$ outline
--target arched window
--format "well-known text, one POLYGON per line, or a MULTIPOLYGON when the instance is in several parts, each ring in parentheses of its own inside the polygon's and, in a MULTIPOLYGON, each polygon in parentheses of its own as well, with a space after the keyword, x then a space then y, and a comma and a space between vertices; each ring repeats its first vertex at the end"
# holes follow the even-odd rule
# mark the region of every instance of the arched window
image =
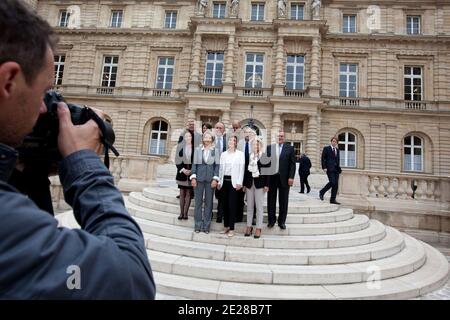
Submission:
POLYGON ((158 120, 153 122, 151 128, 149 148, 149 153, 157 155, 166 155, 167 153, 168 128, 168 123, 162 120, 158 120))
POLYGON ((409 135, 404 138, 403 145, 403 169, 406 171, 423 171, 423 161, 424 149, 423 139, 417 136, 413 135, 409 135))
POLYGON ((353 133, 349 132, 343 132, 338 135, 339 142, 338 147, 340 151, 340 166, 343 167, 356 168, 356 150, 357 144, 356 137, 353 133))

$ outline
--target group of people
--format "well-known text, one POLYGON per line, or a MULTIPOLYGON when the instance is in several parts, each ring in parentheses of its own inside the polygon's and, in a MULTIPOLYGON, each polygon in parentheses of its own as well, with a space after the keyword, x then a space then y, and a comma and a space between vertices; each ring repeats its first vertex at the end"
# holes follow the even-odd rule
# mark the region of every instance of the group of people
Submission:
POLYGON ((213 131, 208 124, 202 124, 202 135, 194 130, 195 124, 191 119, 187 124, 186 129, 180 137, 176 153, 177 174, 176 178, 180 193, 180 214, 179 219, 187 219, 193 193, 195 199, 194 220, 195 232, 202 232, 209 233, 212 217, 213 199, 215 194, 218 201, 216 222, 225 224, 223 232, 230 237, 234 237, 235 223, 243 221, 244 214, 245 198, 247 209, 247 226, 244 236, 251 236, 253 232, 253 227, 255 223, 254 238, 260 238, 262 231, 265 193, 269 193, 267 199, 268 217, 268 227, 272 228, 276 222, 281 229, 286 229, 286 219, 288 207, 289 189, 293 185, 296 166, 294 148, 289 144, 285 143, 285 132, 278 132, 278 143, 266 147, 263 138, 257 135, 256 131, 250 127, 241 128, 239 121, 233 121, 231 130, 225 134, 225 125, 221 122, 216 123, 213 131), (276 206, 277 194, 279 195, 279 215, 277 220, 276 213, 276 206))
MULTIPOLYGON (((253 225, 256 225, 254 238, 260 238, 262 231, 265 193, 267 193, 268 228, 273 228, 276 222, 281 229, 286 229, 290 187, 294 184, 294 177, 296 169, 295 151, 291 145, 285 142, 285 135, 283 131, 278 132, 277 143, 266 147, 263 139, 249 126, 242 128, 239 121, 233 121, 231 129, 226 133, 224 122, 217 122, 214 127, 206 123, 202 123, 202 133, 195 131, 195 120, 189 120, 185 130, 179 138, 175 161, 177 168, 176 180, 180 191, 180 214, 178 219, 187 219, 191 200, 195 198, 194 221, 195 232, 209 233, 212 217, 214 195, 217 199, 217 223, 224 223, 223 234, 234 237, 235 223, 243 221, 245 201, 247 209, 247 225, 244 235, 250 237, 253 233, 253 225), (276 218, 276 208, 277 196, 279 204, 279 214, 276 218)), ((336 198, 338 179, 340 173, 339 158, 339 151, 337 147, 337 139, 333 137, 331 146, 325 147, 322 153, 322 166, 329 178, 329 183, 318 193, 321 200, 328 190, 332 188, 331 203, 337 203, 336 198)), ((311 160, 303 153, 299 159, 300 193, 312 191, 307 179, 310 174, 311 160)))

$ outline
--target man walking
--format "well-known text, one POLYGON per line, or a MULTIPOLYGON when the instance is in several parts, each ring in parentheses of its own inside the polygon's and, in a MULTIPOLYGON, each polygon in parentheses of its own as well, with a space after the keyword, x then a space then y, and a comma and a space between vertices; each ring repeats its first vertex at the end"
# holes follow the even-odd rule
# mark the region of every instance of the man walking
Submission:
POLYGON ((340 153, 337 147, 338 143, 338 139, 335 137, 331 137, 331 145, 324 147, 321 158, 322 168, 326 173, 329 181, 319 193, 320 200, 324 200, 324 195, 331 187, 331 192, 330 203, 337 204, 339 205, 340 203, 336 201, 336 199, 338 188, 339 175, 342 171, 340 165, 340 153))
POLYGON ((299 193, 304 193, 304 189, 306 184, 307 192, 308 193, 309 193, 311 189, 309 184, 308 181, 308 177, 310 174, 311 162, 308 156, 304 153, 302 153, 302 154, 299 161, 299 171, 300 183, 301 189, 299 193))

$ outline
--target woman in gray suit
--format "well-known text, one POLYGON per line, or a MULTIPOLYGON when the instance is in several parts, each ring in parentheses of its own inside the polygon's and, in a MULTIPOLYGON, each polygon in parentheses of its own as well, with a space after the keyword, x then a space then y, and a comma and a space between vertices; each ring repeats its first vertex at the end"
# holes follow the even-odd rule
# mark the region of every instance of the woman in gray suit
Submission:
POLYGON ((219 180, 218 174, 219 172, 219 156, 214 147, 213 142, 213 136, 211 131, 207 130, 203 135, 202 140, 202 145, 195 149, 193 163, 191 171, 192 175, 190 177, 191 183, 194 188, 195 202, 195 212, 194 216, 195 226, 195 232, 198 233, 202 231, 209 234, 212 213, 214 189, 215 189, 219 180), (205 205, 203 215, 202 212, 202 205, 204 201, 205 205))

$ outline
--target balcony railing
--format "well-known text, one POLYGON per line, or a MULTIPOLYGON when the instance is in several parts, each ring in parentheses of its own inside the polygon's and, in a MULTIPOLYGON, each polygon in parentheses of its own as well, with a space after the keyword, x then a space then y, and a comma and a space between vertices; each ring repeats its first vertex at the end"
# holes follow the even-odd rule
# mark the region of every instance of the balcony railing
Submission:
POLYGON ((202 88, 201 87, 203 93, 212 94, 221 94, 223 92, 223 88, 218 86, 209 86, 203 85, 202 88))
POLYGON ((158 97, 170 97, 172 92, 171 89, 151 89, 151 96, 158 97))
POLYGON ((406 109, 423 110, 427 110, 427 103, 422 101, 405 101, 405 107, 406 109))
POLYGON ((285 87, 284 92, 284 96, 289 97, 300 97, 302 98, 306 96, 306 90, 292 89, 286 89, 285 87))
POLYGON ((250 97, 266 97, 272 94, 272 89, 270 88, 253 88, 237 87, 236 89, 235 87, 235 91, 239 96, 250 97))
POLYGON ((360 106, 360 100, 357 98, 341 98, 339 99, 339 103, 341 106, 358 107, 360 106))
POLYGON ((96 90, 97 94, 100 95, 114 95, 114 88, 108 87, 98 87, 96 90))

